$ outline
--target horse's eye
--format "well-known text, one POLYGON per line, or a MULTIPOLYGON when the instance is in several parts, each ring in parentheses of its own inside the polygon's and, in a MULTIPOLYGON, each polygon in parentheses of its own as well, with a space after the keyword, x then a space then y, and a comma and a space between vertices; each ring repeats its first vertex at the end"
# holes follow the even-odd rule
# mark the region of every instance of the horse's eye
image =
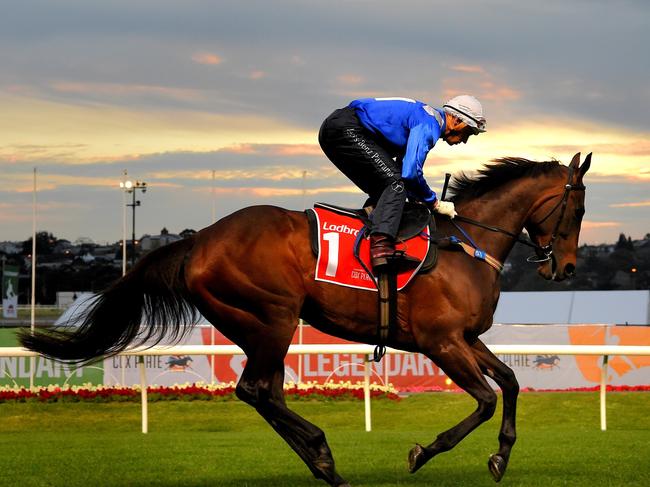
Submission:
POLYGON ((578 221, 580 221, 585 213, 585 208, 583 207, 579 208, 576 208, 575 213, 575 215, 578 221))

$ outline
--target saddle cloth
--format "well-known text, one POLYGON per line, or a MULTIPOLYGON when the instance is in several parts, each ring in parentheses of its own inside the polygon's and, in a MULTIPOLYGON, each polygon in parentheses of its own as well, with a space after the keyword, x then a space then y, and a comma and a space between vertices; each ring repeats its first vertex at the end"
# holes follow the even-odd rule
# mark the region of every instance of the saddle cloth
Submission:
MULTIPOLYGON (((354 256, 354 247, 357 237, 364 227, 365 210, 348 209, 316 202, 313 209, 306 210, 310 226, 312 249, 316 257, 315 280, 322 281, 358 289, 377 291, 375 277, 368 273, 366 269, 370 270, 369 241, 365 235, 361 237, 359 256, 364 265, 354 256)), ((430 225, 425 224, 421 230, 408 232, 412 235, 401 242, 398 236, 397 249, 404 250, 410 255, 421 260, 419 268, 397 274, 397 289, 401 290, 410 282, 417 273, 427 271, 435 265, 436 245, 432 245, 429 237, 433 231, 430 225)))

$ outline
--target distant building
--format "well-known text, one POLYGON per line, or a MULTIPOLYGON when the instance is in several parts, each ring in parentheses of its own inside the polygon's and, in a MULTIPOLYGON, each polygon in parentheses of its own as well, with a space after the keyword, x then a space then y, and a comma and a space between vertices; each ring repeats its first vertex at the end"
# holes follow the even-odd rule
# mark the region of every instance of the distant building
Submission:
POLYGON ((72 243, 68 240, 64 239, 59 239, 55 245, 53 249, 53 254, 60 254, 69 255, 73 253, 74 247, 72 243))
POLYGON ((91 238, 81 236, 83 237, 78 237, 74 242, 75 247, 76 246, 89 245, 93 245, 96 243, 91 238))
POLYGON ((99 260, 106 262, 112 262, 114 259, 116 254, 120 248, 119 245, 113 244, 108 245, 103 245, 97 246, 94 250, 93 255, 99 260))
POLYGON ((85 263, 86 264, 88 264, 94 261, 95 261, 95 256, 89 253, 85 253, 77 257, 77 260, 79 260, 85 263))
POLYGON ((18 254, 21 252, 22 248, 22 244, 21 244, 17 242, 12 242, 7 241, 3 242, 0 242, 0 252, 2 252, 6 254, 18 254))
POLYGON ((580 247, 579 252, 585 257, 599 257, 608 255, 613 253, 616 249, 616 244, 601 244, 599 245, 593 245, 589 246, 587 245, 580 247))
POLYGON ((161 231, 160 235, 147 235, 143 236, 140 242, 141 247, 142 251, 147 252, 166 245, 173 242, 181 240, 182 238, 181 236, 176 234, 171 234, 165 227, 161 231))

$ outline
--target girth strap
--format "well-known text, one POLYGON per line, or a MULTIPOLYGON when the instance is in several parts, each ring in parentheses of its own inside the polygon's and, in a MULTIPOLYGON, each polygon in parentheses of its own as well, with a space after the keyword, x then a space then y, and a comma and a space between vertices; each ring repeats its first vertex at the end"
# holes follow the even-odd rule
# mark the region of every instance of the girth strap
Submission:
POLYGON ((479 249, 476 249, 470 245, 462 241, 454 242, 461 247, 463 251, 469 255, 485 262, 492 267, 497 270, 498 274, 502 272, 504 267, 502 263, 492 256, 488 254, 484 251, 479 249))

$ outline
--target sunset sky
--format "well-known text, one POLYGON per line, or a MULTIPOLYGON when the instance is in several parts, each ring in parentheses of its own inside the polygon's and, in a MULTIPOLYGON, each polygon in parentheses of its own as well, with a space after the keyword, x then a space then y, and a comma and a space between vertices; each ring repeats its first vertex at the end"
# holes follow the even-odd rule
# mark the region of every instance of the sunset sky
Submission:
POLYGON ((318 127, 327 115, 356 97, 399 96, 414 98, 439 106, 451 96, 468 92, 483 101, 489 132, 470 139, 468 145, 450 147, 441 140, 429 155, 424 173, 433 189, 440 189, 445 172, 470 171, 495 158, 510 155, 568 163, 575 152, 594 153, 592 167, 587 177, 587 208, 581 241, 588 243, 612 242, 621 231, 638 239, 650 232, 650 5, 644 1, 454 1, 223 1, 113 0, 109 2, 25 0, 3 4, 0 27, 0 240, 26 240, 31 234, 33 167, 38 171, 38 228, 73 241, 80 237, 113 242, 122 237, 122 194, 118 184, 125 169, 131 178, 146 181, 150 189, 138 198, 136 234, 158 234, 164 226, 172 232, 209 225, 215 205, 217 218, 252 204, 273 204, 298 210, 317 201, 356 206, 366 199, 322 154, 317 142, 318 127))

